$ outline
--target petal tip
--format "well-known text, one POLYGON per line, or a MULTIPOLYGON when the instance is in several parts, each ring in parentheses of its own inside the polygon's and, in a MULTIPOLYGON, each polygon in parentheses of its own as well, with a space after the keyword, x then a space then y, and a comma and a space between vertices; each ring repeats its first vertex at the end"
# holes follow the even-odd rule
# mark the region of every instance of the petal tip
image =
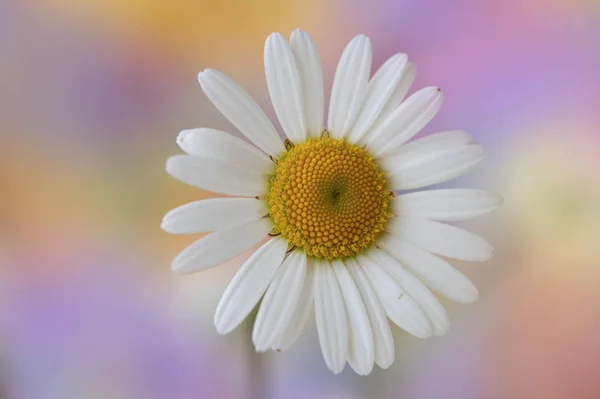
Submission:
POLYGON ((363 34, 359 34, 355 36, 354 36, 350 42, 348 44, 346 48, 349 48, 351 44, 352 45, 362 45, 365 38, 367 37, 363 34))
POLYGON ((393 56, 392 57, 394 62, 399 65, 402 64, 406 63, 408 60, 408 55, 405 53, 398 53, 393 56))
POLYGON ((176 177, 175 173, 174 175, 174 170, 176 169, 180 159, 181 159, 182 155, 176 155, 169 157, 166 161, 165 165, 165 169, 168 174, 174 177, 176 177))
POLYGON ((370 37, 363 35, 362 36, 363 46, 365 46, 369 52, 372 45, 370 37))
POLYGON ((186 274, 184 270, 184 264, 176 258, 176 259, 173 260, 171 264, 171 271, 177 274, 186 274))
POLYGON ((447 328, 440 330, 435 332, 435 336, 438 337, 442 337, 444 336, 448 333, 449 329, 447 328))
POLYGON ((285 39, 281 33, 277 32, 272 32, 274 33, 269 34, 265 42, 265 52, 268 49, 273 49, 271 51, 275 51, 276 50, 271 48, 277 43, 287 43, 285 39))
POLYGON ((160 229, 168 233, 172 233, 170 230, 168 220, 166 216, 165 216, 161 222, 160 229))
POLYGON ((305 31, 299 28, 295 28, 291 33, 291 37, 298 36, 305 36, 309 34, 305 31))
POLYGON ((219 313, 219 307, 217 307, 217 309, 215 313, 214 322, 215 327, 217 334, 221 335, 225 335, 232 331, 234 329, 229 326, 225 322, 222 317, 218 317, 219 313))
POLYGON ((168 158, 165 163, 165 170, 167 171, 170 175, 172 170, 174 162, 174 156, 172 156, 168 158))
POLYGON ((474 303, 478 301, 479 297, 479 291, 476 287, 475 290, 472 292, 470 297, 468 298, 466 303, 474 303))
POLYGON ((434 97, 438 97, 442 95, 443 93, 442 89, 440 87, 436 86, 428 86, 421 89, 412 95, 416 97, 414 98, 419 98, 418 95, 422 96, 426 96, 425 97, 421 97, 422 101, 423 101, 430 96, 434 97))
POLYGON ((494 249, 492 248, 485 253, 478 257, 473 260, 475 262, 486 262, 492 259, 494 255, 494 249))
POLYGON ((340 366, 338 366, 330 367, 330 370, 336 375, 340 374, 343 370, 345 367, 345 363, 340 366))
POLYGON ((181 275, 190 274, 194 272, 194 269, 189 267, 191 258, 187 257, 182 257, 182 252, 171 262, 171 271, 176 274, 181 275))
POLYGON ((198 73, 198 79, 201 84, 205 83, 207 79, 215 75, 218 71, 217 70, 208 68, 198 73))
POLYGON ((253 330, 252 342, 254 346, 255 351, 258 353, 262 353, 266 352, 270 349, 269 345, 265 345, 265 343, 257 337, 255 335, 253 330))
POLYGON ((182 145, 186 138, 187 136, 189 139, 189 135, 193 133, 194 129, 184 129, 186 130, 182 130, 178 135, 176 139, 176 143, 180 146, 182 145))
POLYGON ((495 209, 503 205, 505 201, 504 202, 504 198, 501 195, 493 193, 492 195, 494 199, 494 203, 495 209))
POLYGON ((394 358, 392 357, 391 359, 381 360, 376 364, 382 369, 387 369, 392 366, 394 362, 394 358))
POLYGON ((226 335, 229 331, 228 332, 226 328, 225 330, 222 326, 216 325, 216 330, 217 334, 222 335, 226 335))

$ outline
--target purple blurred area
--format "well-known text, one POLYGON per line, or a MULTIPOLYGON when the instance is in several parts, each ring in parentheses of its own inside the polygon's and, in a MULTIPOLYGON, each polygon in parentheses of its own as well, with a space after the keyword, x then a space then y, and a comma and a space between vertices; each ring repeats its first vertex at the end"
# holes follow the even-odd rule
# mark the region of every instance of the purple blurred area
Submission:
POLYGON ((64 0, 38 1, 4 0, 0 5, 0 188, 0 397, 12 399, 291 398, 600 399, 600 395, 600 169, 600 2, 593 0, 392 0, 258 1, 64 0), (165 174, 165 158, 179 151, 174 140, 181 129, 204 126, 236 132, 203 95, 195 76, 205 68, 220 69, 241 83, 273 118, 262 67, 264 38, 274 30, 287 35, 297 27, 310 31, 319 48, 328 88, 343 46, 360 32, 373 38, 373 71, 395 52, 407 52, 419 71, 414 88, 437 84, 446 92, 443 108, 425 133, 462 127, 487 148, 488 161, 474 172, 444 185, 455 187, 483 187, 503 194, 504 209, 467 225, 495 244, 496 258, 485 264, 457 264, 480 287, 481 301, 469 307, 446 302, 454 325, 446 337, 421 341, 396 329, 396 363, 391 369, 360 378, 348 369, 335 377, 321 359, 314 327, 288 353, 253 354, 248 324, 226 337, 217 336, 212 323, 214 308, 229 279, 248 253, 220 267, 192 276, 173 276, 169 261, 196 237, 170 236, 159 229, 162 216, 174 206, 215 195, 188 187, 165 174))

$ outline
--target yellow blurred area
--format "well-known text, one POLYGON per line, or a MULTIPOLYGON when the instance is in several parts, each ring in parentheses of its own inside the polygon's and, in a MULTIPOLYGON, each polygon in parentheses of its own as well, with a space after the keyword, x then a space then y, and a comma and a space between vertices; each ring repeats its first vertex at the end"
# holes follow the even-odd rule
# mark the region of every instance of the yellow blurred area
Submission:
POLYGON ((596 263, 600 265, 600 247, 597 243, 600 232, 600 159, 596 150, 600 147, 600 137, 593 126, 586 126, 576 122, 567 123, 563 122, 549 128, 540 128, 522 132, 524 140, 513 147, 506 160, 506 169, 503 179, 505 183, 505 211, 512 216, 512 232, 515 238, 528 252, 539 253, 551 253, 571 265, 596 263))
MULTIPOLYGON (((84 1, 72 0, 53 0, 27 3, 31 10, 41 18, 47 18, 56 15, 76 20, 85 25, 90 24, 110 30, 110 35, 140 38, 160 46, 165 46, 176 52, 187 53, 192 59, 223 58, 230 60, 243 58, 247 54, 255 55, 260 53, 265 37, 273 31, 280 31, 287 35, 294 29, 300 27, 316 35, 321 35, 328 26, 339 22, 323 17, 327 3, 316 0, 284 0, 222 0, 218 1, 204 0, 197 1, 187 0, 168 1, 162 0, 88 0, 84 1)), ((341 14, 332 12, 333 17, 341 14)), ((328 31, 328 36, 335 32, 328 31)))

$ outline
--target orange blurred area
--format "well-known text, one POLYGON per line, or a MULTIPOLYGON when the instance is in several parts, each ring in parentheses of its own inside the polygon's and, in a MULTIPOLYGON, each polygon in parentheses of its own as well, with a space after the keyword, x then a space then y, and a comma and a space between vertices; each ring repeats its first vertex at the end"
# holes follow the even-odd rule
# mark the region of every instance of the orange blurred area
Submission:
MULTIPOLYGON (((261 51, 263 38, 273 31, 290 32, 299 26, 314 33, 324 32, 328 24, 336 24, 340 21, 330 19, 326 10, 332 5, 314 0, 304 1, 286 1, 264 0, 251 1, 241 0, 207 1, 120 0, 95 0, 82 2, 75 0, 56 0, 48 2, 37 2, 28 4, 28 8, 36 18, 48 18, 49 16, 60 19, 76 20, 78 24, 97 30, 108 30, 111 35, 127 37, 142 41, 153 47, 163 47, 167 50, 194 60, 222 59, 226 62, 238 62, 261 51)), ((335 12, 331 16, 335 18, 335 12)))

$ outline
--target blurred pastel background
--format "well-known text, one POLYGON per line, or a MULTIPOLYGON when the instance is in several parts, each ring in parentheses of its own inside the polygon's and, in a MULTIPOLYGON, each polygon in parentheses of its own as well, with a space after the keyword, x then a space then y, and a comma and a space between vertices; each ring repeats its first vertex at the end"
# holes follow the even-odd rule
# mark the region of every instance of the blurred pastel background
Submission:
POLYGON ((2 0, 0 4, 0 398, 18 399, 359 398, 452 399, 600 399, 600 2, 592 0, 289 0, 44 0, 2 0), (445 90, 445 106, 424 133, 463 127, 488 149, 488 161, 475 171, 446 185, 454 187, 482 187, 502 193, 506 202, 502 210, 467 225, 496 245, 496 257, 486 264, 458 264, 480 287, 480 302, 467 306, 446 302, 454 324, 448 336, 422 341, 396 330, 396 363, 391 369, 360 378, 348 369, 336 377, 326 369, 313 328, 288 353, 253 354, 247 324, 226 337, 216 335, 211 319, 223 288, 247 254, 216 268, 189 277, 170 273, 170 260, 195 237, 171 236, 159 230, 162 215, 177 205, 213 195, 176 182, 163 171, 166 157, 179 151, 174 140, 181 129, 204 126, 236 132, 206 99, 196 81, 197 72, 208 67, 222 70, 240 82, 273 117, 264 80, 262 53, 265 37, 274 30, 288 35, 297 26, 309 31, 319 47, 328 88, 343 47, 358 32, 372 37, 375 69, 396 52, 407 52, 419 71, 414 88, 437 84, 445 90))

